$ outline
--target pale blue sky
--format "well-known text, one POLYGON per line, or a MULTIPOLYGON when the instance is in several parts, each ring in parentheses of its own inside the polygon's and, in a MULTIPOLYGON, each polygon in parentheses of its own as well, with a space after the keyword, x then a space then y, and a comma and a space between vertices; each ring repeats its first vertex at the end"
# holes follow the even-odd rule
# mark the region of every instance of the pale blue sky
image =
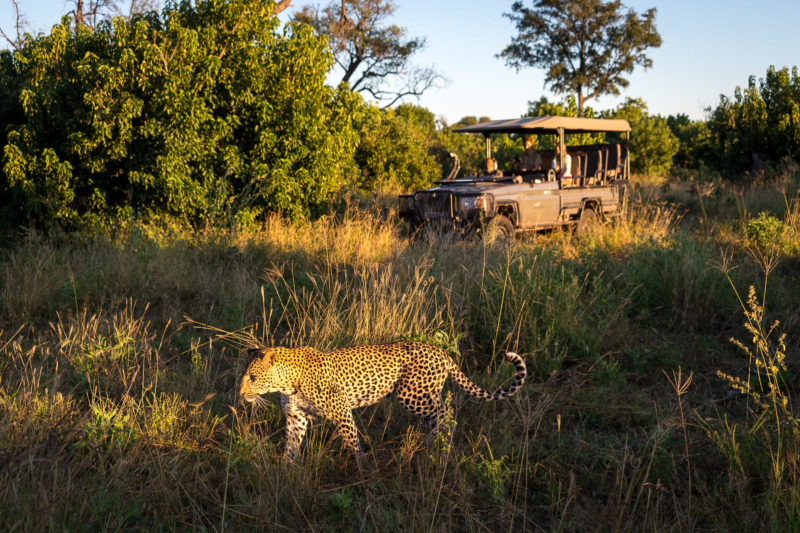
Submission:
MULTIPOLYGON (((606 97, 588 102, 597 109, 611 108, 627 96, 645 99, 651 112, 664 115, 682 113, 698 119, 705 118, 704 108, 717 105, 720 94, 732 95, 735 87, 746 84, 749 76, 763 77, 771 64, 778 67, 800 65, 800 40, 796 26, 800 16, 800 0, 766 0, 759 2, 740 0, 623 0, 624 4, 641 12, 651 7, 657 7, 657 27, 663 39, 662 47, 650 51, 654 67, 646 71, 639 69, 630 77, 630 85, 620 98, 606 97)), ((430 91, 418 102, 452 123, 465 115, 488 116, 494 119, 520 116, 526 111, 528 101, 546 95, 552 100, 557 98, 543 88, 543 72, 534 68, 517 72, 495 57, 510 41, 515 28, 502 14, 510 10, 511 0, 396 0, 398 9, 392 22, 407 27, 409 35, 426 37, 428 47, 413 60, 418 64, 434 66, 451 81, 446 87, 430 91)), ((47 31, 69 7, 67 0, 18 0, 32 30, 47 31)), ((0 0, 0 24, 7 33, 13 30, 11 0, 0 0)), ((295 0, 295 5, 321 2, 295 0)))

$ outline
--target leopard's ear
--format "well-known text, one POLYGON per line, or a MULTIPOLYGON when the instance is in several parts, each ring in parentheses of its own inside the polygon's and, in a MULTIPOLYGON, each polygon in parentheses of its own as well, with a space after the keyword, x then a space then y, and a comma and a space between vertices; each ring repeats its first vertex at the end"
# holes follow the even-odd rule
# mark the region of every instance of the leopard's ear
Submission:
POLYGON ((274 364, 277 354, 275 350, 267 348, 249 348, 247 352, 249 357, 252 359, 261 359, 262 363, 270 365, 274 364))
POLYGON ((263 348, 257 347, 247 348, 248 361, 252 362, 258 359, 263 359, 263 356, 270 350, 263 348))
POLYGON ((277 351, 273 349, 264 349, 262 352, 262 361, 269 364, 270 366, 274 365, 277 357, 277 351))

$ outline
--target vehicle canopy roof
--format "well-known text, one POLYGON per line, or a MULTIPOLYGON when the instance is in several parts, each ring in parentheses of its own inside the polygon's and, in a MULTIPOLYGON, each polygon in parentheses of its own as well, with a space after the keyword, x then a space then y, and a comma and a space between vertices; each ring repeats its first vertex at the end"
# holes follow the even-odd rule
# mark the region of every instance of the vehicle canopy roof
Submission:
POLYGON ((630 132, 631 128, 627 120, 617 119, 604 119, 551 116, 539 116, 535 117, 525 117, 514 119, 489 121, 455 129, 456 132, 475 133, 481 133, 485 136, 496 133, 539 134, 558 134, 559 129, 563 129, 565 134, 593 132, 630 132))

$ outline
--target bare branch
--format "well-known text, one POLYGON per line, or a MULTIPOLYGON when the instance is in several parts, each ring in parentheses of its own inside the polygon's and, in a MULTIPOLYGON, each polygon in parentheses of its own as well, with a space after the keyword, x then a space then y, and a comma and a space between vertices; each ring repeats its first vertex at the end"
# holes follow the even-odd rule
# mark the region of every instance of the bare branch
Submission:
POLYGON ((144 13, 150 11, 155 11, 159 10, 161 2, 158 0, 131 0, 128 10, 127 18, 131 18, 134 15, 144 13))
POLYGON ((283 11, 288 8, 291 4, 291 0, 280 0, 276 5, 274 11, 275 15, 283 11))
POLYGON ((12 4, 15 12, 15 20, 14 27, 16 38, 13 39, 0 27, 0 34, 7 42, 11 46, 16 50, 19 50, 22 44, 22 38, 27 22, 19 7, 17 0, 12 0, 12 4))
POLYGON ((336 65, 342 72, 341 82, 348 82, 352 90, 370 95, 380 101, 394 103, 405 96, 418 96, 444 79, 432 70, 410 67, 410 57, 423 48, 425 43, 424 38, 408 38, 406 29, 386 22, 396 8, 393 0, 330 0, 329 4, 323 8, 307 6, 295 14, 295 20, 309 24, 320 34, 328 36, 336 65))

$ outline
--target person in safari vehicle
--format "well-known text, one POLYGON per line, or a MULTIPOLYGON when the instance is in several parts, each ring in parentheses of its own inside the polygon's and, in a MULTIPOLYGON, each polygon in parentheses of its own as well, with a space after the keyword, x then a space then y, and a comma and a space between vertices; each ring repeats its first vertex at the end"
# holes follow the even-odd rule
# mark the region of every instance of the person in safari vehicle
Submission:
POLYGON ((518 172, 533 171, 537 171, 541 170, 542 164, 542 158, 535 149, 535 138, 530 135, 524 137, 523 143, 524 151, 522 154, 515 156, 512 165, 513 170, 518 172))

